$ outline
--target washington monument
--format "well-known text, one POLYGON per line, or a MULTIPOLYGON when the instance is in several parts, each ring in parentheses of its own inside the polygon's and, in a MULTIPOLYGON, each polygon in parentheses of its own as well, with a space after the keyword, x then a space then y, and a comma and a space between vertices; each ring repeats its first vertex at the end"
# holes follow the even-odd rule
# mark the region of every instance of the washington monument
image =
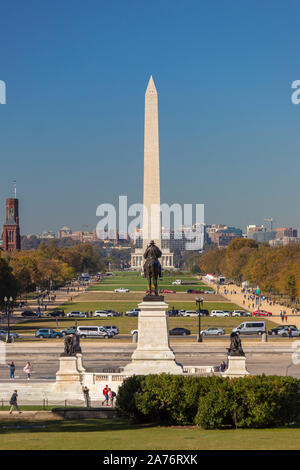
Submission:
MULTIPOLYGON (((135 269, 142 269, 143 261, 143 252, 152 239, 158 247, 161 247, 161 226, 160 203, 160 179, 159 156, 159 141, 158 118, 158 96, 152 75, 151 75, 145 94, 145 113, 144 136, 144 179, 143 202, 144 206, 143 219, 143 249, 136 249, 131 258, 131 266, 135 269)), ((161 265, 165 268, 173 269, 173 255, 169 249, 162 249, 161 265)))

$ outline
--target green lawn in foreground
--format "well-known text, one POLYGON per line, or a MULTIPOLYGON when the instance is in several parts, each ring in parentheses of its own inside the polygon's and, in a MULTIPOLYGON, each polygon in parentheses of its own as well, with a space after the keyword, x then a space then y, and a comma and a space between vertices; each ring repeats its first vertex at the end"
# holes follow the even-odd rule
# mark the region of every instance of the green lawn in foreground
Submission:
POLYGON ((30 422, 4 421, 0 422, 0 450, 144 450, 231 450, 293 450, 298 450, 300 446, 300 430, 299 426, 270 429, 236 430, 203 430, 196 427, 173 427, 132 425, 120 419, 108 420, 109 419, 95 420, 38 421, 30 422), (24 426, 25 429, 16 429, 17 425, 24 426), (43 426, 37 429, 33 426, 43 426))

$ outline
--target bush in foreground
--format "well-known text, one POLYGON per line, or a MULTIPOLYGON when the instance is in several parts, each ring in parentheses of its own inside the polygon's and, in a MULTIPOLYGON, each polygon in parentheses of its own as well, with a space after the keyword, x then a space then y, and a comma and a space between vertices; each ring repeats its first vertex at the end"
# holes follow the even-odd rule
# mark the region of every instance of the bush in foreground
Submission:
POLYGON ((228 425, 234 427, 254 428, 278 426, 288 424, 294 421, 300 413, 300 402, 299 397, 300 381, 291 377, 267 376, 252 376, 230 380, 219 376, 205 377, 186 377, 178 375, 160 374, 161 375, 134 376, 125 380, 119 390, 117 401, 117 406, 120 414, 131 420, 147 422, 155 422, 168 424, 187 425, 196 424, 207 429, 213 429, 228 425))

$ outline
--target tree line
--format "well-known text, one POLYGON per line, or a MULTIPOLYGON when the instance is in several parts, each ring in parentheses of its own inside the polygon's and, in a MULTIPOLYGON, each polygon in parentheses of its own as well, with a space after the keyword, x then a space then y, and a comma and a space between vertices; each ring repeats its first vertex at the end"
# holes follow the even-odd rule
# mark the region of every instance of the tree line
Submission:
POLYGON ((202 272, 218 274, 222 274, 239 284, 244 281, 249 281, 253 286, 258 285, 263 292, 278 294, 284 294, 293 299, 300 296, 300 245, 293 243, 280 247, 272 247, 265 243, 259 244, 252 239, 236 238, 230 242, 227 248, 211 250, 199 257, 198 262, 198 266, 202 272))
POLYGON ((53 240, 48 243, 43 242, 39 246, 37 250, 25 250, 10 252, 0 252, 0 304, 4 297, 16 297, 18 294, 37 290, 35 288, 47 289, 51 286, 57 286, 62 285, 71 280, 78 274, 84 272, 95 273, 105 269, 105 265, 102 258, 90 243, 84 243, 69 247, 59 248, 56 242, 53 240))

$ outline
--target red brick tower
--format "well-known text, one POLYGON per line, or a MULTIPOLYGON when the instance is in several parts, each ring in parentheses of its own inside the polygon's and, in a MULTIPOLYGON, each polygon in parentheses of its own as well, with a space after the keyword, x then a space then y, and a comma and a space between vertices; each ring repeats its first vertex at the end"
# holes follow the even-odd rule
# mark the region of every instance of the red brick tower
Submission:
POLYGON ((19 250, 21 247, 20 231, 19 224, 19 211, 18 202, 19 202, 17 198, 8 198, 6 201, 6 221, 3 227, 3 231, 2 238, 3 242, 2 249, 8 251, 19 250))

